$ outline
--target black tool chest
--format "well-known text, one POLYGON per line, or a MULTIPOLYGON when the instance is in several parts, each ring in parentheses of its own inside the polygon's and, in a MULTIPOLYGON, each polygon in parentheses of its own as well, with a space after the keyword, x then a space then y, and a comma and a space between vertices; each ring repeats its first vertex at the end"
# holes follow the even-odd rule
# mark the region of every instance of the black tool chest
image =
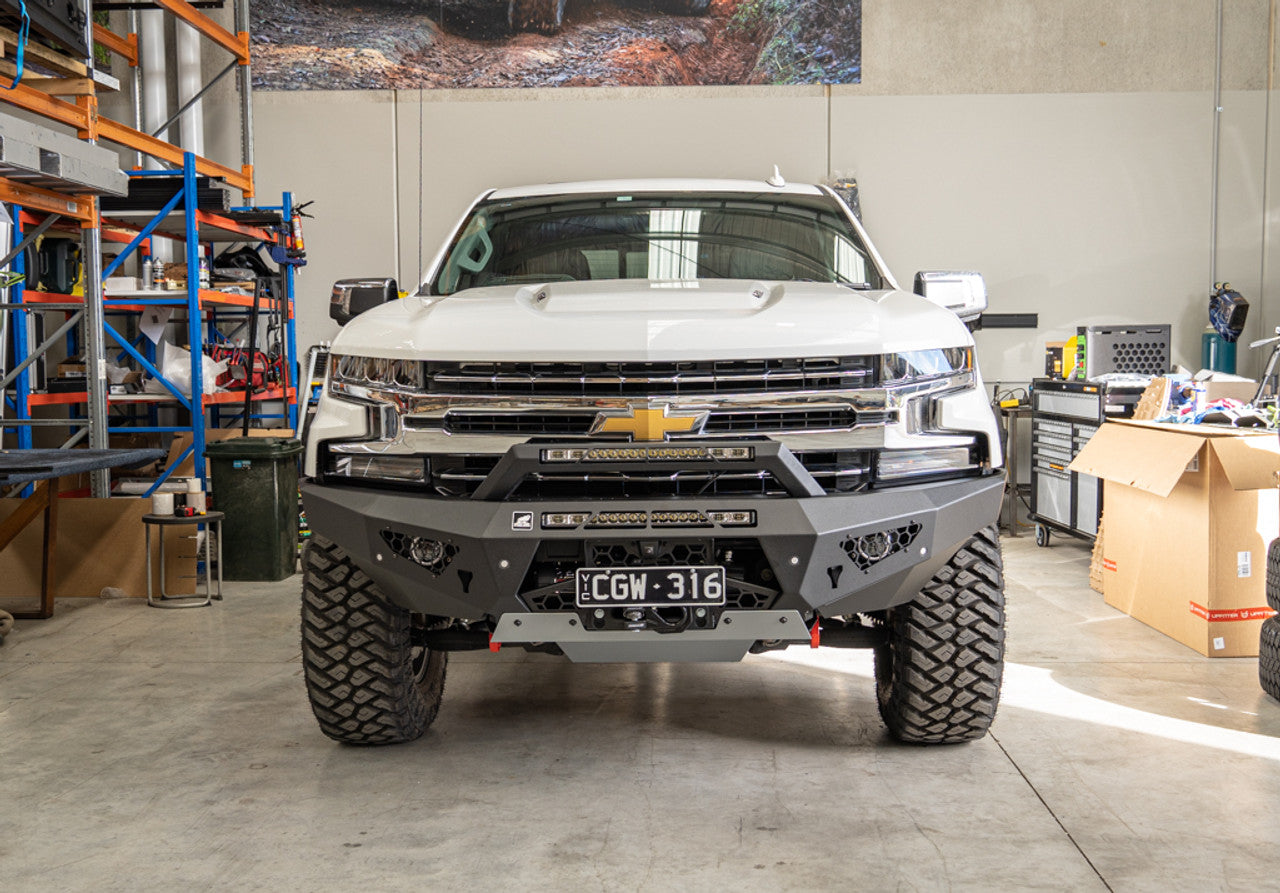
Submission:
POLYGON ((1032 386, 1032 407, 1031 518, 1037 522, 1036 539, 1040 546, 1048 545, 1050 528, 1088 539, 1096 538, 1102 506, 1102 486, 1098 478, 1069 471, 1068 466, 1105 420, 1131 417, 1143 387, 1113 387, 1085 382, 1037 379, 1032 386))

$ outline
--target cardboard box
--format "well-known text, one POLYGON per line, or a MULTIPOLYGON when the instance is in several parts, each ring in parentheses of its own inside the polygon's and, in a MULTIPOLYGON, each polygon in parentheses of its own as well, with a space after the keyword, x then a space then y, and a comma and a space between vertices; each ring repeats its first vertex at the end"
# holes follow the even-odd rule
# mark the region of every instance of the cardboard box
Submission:
MULTIPOLYGON (((1165 414, 1168 410, 1173 383, 1171 379, 1162 377, 1153 379, 1151 383, 1144 391, 1134 411, 1132 418, 1136 420, 1154 420, 1165 414)), ((1257 382, 1250 380, 1208 380, 1203 382, 1206 392, 1207 403, 1222 399, 1234 399, 1246 404, 1251 402, 1257 390, 1257 382)))
MULTIPOLYGON (((99 597, 105 587, 115 587, 130 597, 146 597, 145 531, 141 516, 150 511, 150 500, 125 498, 99 499, 60 499, 58 510, 54 578, 54 598, 99 597)), ((7 610, 26 609, 7 600, 12 599, 38 599, 41 569, 43 521, 37 518, 0 555, 0 579, 4 580, 3 596, 7 610)), ((194 592, 195 543, 185 538, 195 532, 193 527, 175 525, 153 530, 153 584, 159 594, 159 534, 164 531, 166 555, 166 580, 171 594, 194 592)), ((0 520, 7 518, 17 509, 21 499, 0 499, 0 520)))
POLYGON ((1210 657, 1257 656, 1261 621, 1275 613, 1266 606, 1264 590, 1268 544, 1280 534, 1280 498, 1275 477, 1280 470, 1280 440, 1275 431, 1122 421, 1105 423, 1070 465, 1071 470, 1095 475, 1106 482, 1104 494, 1107 524, 1103 560, 1105 602, 1210 657))

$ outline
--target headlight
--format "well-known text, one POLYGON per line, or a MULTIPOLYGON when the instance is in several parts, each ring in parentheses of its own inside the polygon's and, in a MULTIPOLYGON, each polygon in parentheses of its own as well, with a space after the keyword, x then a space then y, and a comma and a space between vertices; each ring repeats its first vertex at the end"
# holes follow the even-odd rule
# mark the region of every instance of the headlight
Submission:
POLYGON ((881 382, 888 385, 947 378, 972 372, 974 367, 972 347, 956 347, 896 353, 883 355, 881 359, 881 382))
POLYGON ((882 481, 948 474, 975 470, 980 467, 976 457, 974 445, 966 446, 911 449, 885 449, 877 454, 876 479, 882 481))
POLYGON ((400 393, 419 393, 423 390, 425 381, 424 364, 417 360, 356 356, 352 355, 334 356, 330 360, 330 379, 331 389, 338 393, 348 392, 350 388, 360 388, 377 391, 400 393))

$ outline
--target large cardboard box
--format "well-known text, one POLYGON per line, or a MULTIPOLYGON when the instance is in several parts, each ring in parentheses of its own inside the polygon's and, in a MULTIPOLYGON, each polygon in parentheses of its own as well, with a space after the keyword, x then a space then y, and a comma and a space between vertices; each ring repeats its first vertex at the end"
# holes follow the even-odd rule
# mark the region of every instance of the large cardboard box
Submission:
MULTIPOLYGON (((55 551, 54 590, 56 599, 75 597, 99 597, 105 587, 121 590, 128 597, 146 597, 145 529, 141 517, 150 511, 150 500, 137 498, 75 498, 59 500, 55 551)), ((0 555, 0 594, 7 610, 23 610, 33 606, 40 589, 43 531, 43 518, 36 519, 0 555), (23 604, 11 603, 8 599, 23 599, 23 604)), ((165 535, 165 578, 170 594, 193 593, 196 564, 195 543, 187 538, 196 531, 194 527, 173 525, 153 530, 153 586, 159 595, 159 534, 165 535)), ((0 521, 9 517, 22 501, 18 499, 0 499, 0 521)))
POLYGON ((1280 470, 1280 439, 1274 431, 1120 421, 1104 424, 1072 463, 1070 470, 1094 475, 1106 481, 1104 495, 1107 524, 1103 560, 1105 602, 1210 657, 1257 656, 1261 622, 1273 613, 1266 605, 1264 590, 1268 545, 1280 532, 1280 498, 1275 477, 1280 470))

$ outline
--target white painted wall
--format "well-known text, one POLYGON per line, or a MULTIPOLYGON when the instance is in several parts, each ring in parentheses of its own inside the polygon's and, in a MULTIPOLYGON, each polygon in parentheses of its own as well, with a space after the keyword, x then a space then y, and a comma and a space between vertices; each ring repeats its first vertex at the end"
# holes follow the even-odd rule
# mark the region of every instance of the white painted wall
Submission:
MULTIPOLYGON (((776 162, 792 180, 854 174, 861 184, 865 220, 900 281, 922 268, 975 268, 987 275, 993 311, 1039 313, 1041 329, 980 332, 979 356, 988 380, 1026 381, 1043 370, 1043 342, 1067 338, 1078 324, 1169 321, 1175 328, 1175 361, 1196 366, 1209 288, 1216 4, 1211 0, 1082 0, 1073 4, 1003 0, 899 0, 865 6, 863 84, 845 87, 256 93, 254 100, 259 198, 270 204, 283 188, 317 204, 306 231, 311 262, 300 277, 299 345, 332 337, 326 298, 333 278, 390 273, 408 287, 467 203, 486 186, 612 176, 677 175, 764 177, 776 162)), ((1217 268, 1254 303, 1246 341, 1280 325, 1280 247, 1275 236, 1278 124, 1268 118, 1270 0, 1239 0, 1226 6, 1217 268)), ((211 155, 236 160, 239 136, 233 115, 212 101, 211 155)), ((1261 366, 1242 349, 1242 372, 1261 366)))

